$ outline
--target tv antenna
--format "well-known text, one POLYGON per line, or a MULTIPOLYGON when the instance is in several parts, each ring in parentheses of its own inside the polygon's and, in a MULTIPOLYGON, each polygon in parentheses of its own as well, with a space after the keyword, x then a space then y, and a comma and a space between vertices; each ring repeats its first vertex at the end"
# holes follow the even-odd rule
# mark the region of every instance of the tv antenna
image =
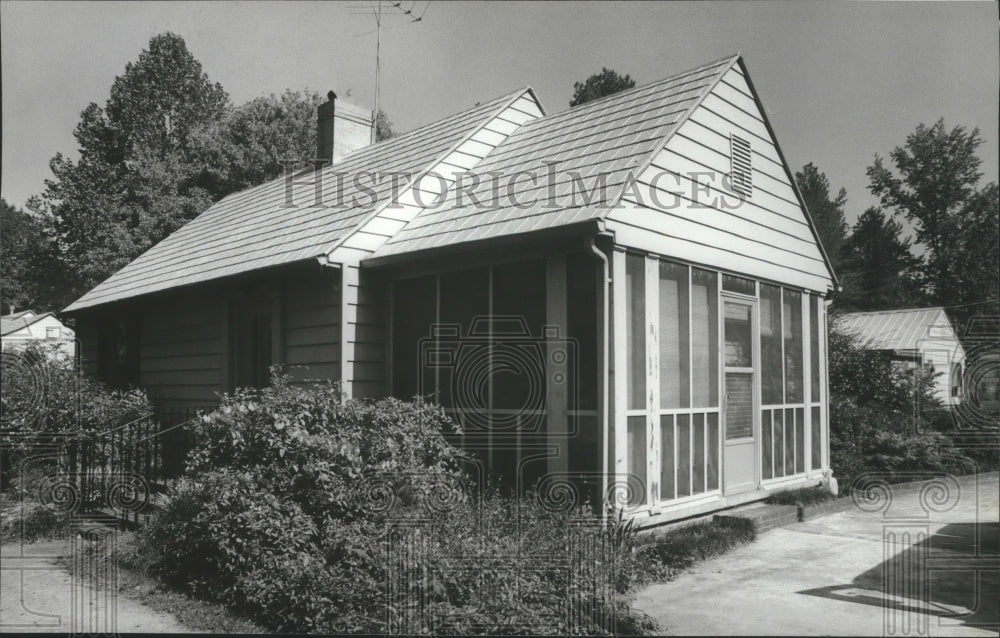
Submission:
POLYGON ((372 112, 371 143, 375 143, 380 105, 380 54, 381 34, 383 30, 383 18, 402 17, 408 18, 407 22, 384 30, 389 30, 408 24, 422 21, 430 3, 429 0, 425 0, 418 16, 413 11, 419 3, 415 1, 410 3, 408 8, 403 6, 403 1, 387 0, 377 0, 366 5, 349 5, 355 14, 364 15, 371 13, 375 20, 376 26, 375 30, 355 35, 354 37, 361 37, 372 33, 376 33, 376 47, 374 93, 374 108, 372 112), (389 5, 387 12, 383 15, 383 4, 389 5))

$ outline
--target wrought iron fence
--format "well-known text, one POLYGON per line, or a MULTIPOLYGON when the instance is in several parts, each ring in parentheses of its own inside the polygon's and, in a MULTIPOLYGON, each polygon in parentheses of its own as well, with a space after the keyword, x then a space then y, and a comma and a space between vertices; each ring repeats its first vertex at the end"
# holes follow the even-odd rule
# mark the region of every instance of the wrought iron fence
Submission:
POLYGON ((80 512, 109 511, 125 519, 138 521, 140 515, 148 513, 155 494, 164 491, 168 483, 183 474, 185 459, 196 441, 195 428, 199 411, 210 410, 210 406, 186 407, 156 407, 153 412, 122 422, 102 422, 100 427, 72 438, 63 448, 63 465, 72 482, 80 512))

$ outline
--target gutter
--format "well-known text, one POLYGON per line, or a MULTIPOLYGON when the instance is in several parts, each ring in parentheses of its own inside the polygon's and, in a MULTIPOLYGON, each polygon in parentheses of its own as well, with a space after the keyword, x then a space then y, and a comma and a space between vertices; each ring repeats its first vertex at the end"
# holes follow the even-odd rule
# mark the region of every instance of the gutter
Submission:
POLYGON ((610 352, 610 310, 609 306, 610 294, 610 287, 612 283, 609 260, 606 254, 596 246, 595 236, 588 236, 587 241, 588 248, 602 263, 602 322, 601 347, 602 357, 601 372, 600 417, 602 421, 602 432, 601 491, 602 504, 606 507, 606 503, 609 480, 609 450, 610 430, 609 403, 609 378, 610 374, 608 365, 610 352))

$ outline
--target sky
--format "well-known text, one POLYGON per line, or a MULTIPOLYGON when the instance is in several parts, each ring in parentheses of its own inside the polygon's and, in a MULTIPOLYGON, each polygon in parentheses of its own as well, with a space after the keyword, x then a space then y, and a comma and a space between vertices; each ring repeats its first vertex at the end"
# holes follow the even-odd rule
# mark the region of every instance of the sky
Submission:
MULTIPOLYGON (((813 161, 834 186, 848 189, 847 219, 852 223, 866 207, 877 203, 868 191, 865 171, 876 153, 886 156, 921 122, 931 124, 942 116, 947 126, 977 127, 981 130, 984 182, 998 180, 998 104, 1000 69, 997 2, 698 2, 642 3, 564 2, 456 3, 403 0, 399 9, 383 1, 380 103, 399 131, 408 130, 524 86, 533 86, 549 114, 568 108, 574 84, 607 66, 644 84, 740 51, 793 172, 813 161), (424 19, 413 23, 401 10, 410 8, 424 19)), ((68 2, 1 1, 0 8, 0 60, 2 75, 2 171, 0 195, 16 206, 43 190, 50 160, 58 151, 75 158, 76 146, 72 131, 89 102, 105 104, 113 81, 158 32, 171 31, 181 35, 211 80, 221 83, 235 104, 286 89, 349 92, 351 101, 371 106, 374 98, 375 22, 370 9, 377 0, 338 2, 68 2)))

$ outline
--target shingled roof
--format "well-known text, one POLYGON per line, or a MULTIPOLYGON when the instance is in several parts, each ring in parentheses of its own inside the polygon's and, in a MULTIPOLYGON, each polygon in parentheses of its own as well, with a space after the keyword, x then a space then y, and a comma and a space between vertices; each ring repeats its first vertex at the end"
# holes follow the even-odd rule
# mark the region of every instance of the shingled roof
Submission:
POLYGON ((858 338, 871 350, 915 351, 919 350, 922 343, 932 339, 946 338, 959 341, 947 316, 942 307, 921 308, 849 313, 838 318, 840 327, 858 338))
POLYGON ((463 205, 457 205, 455 193, 448 204, 424 211, 368 258, 370 263, 395 255, 483 239, 518 234, 577 223, 602 216, 620 199, 628 177, 643 170, 687 117, 739 58, 737 54, 697 67, 661 81, 608 96, 562 112, 526 122, 472 170, 482 178, 470 197, 463 193, 463 205), (540 177, 535 184, 528 179, 519 180, 495 198, 491 194, 490 172, 509 176, 526 172, 540 177), (581 197, 569 197, 575 179, 579 179, 584 189, 597 195, 588 203, 581 197), (547 173, 549 165, 556 167, 554 198, 558 206, 551 206, 547 173), (606 180, 605 187, 593 189, 598 180, 606 180), (496 206, 478 204, 474 201, 497 202, 496 206), (514 202, 531 202, 523 207, 514 202))
MULTIPOLYGON (((324 203, 343 202, 348 205, 337 208, 311 207, 306 200, 314 194, 311 186, 296 189, 298 207, 282 207, 286 202, 285 177, 280 178, 226 197, 143 254, 65 309, 73 311, 141 295, 260 269, 320 257, 340 237, 349 233, 376 207, 385 204, 393 186, 389 179, 359 185, 375 192, 371 197, 350 179, 336 180, 335 174, 354 175, 369 171, 381 175, 393 173, 419 174, 456 147, 492 117, 524 93, 527 88, 513 92, 394 138, 356 151, 341 161, 322 170, 324 203)), ((307 181, 312 179, 311 168, 295 179, 307 181)))

